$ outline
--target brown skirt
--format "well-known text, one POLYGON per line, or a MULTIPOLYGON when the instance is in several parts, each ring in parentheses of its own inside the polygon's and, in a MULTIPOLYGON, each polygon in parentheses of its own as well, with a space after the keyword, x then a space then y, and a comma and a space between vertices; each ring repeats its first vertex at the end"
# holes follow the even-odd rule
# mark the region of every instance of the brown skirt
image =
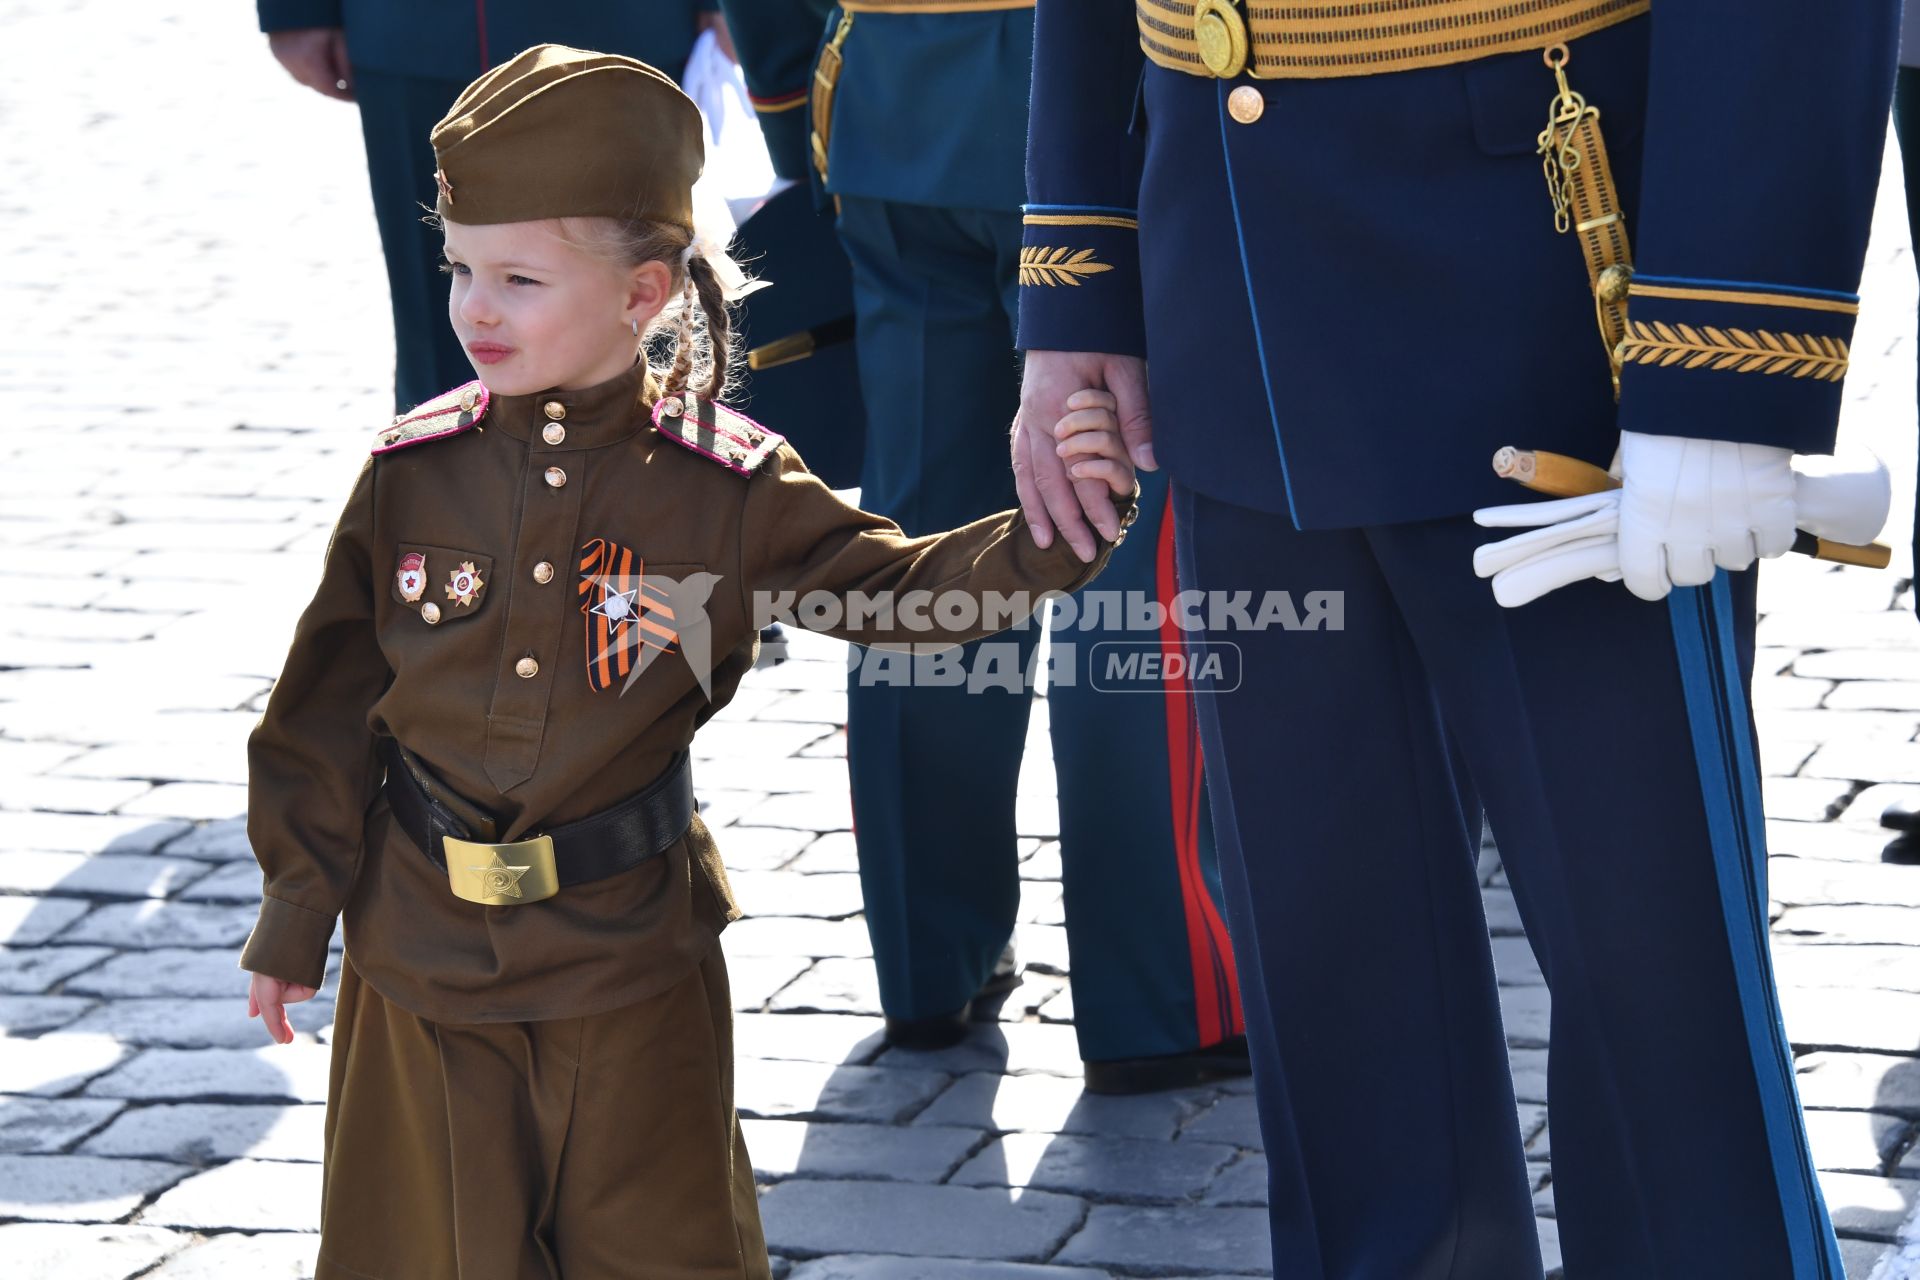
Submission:
POLYGON ((322 1230, 315 1280, 655 1280, 766 1280, 770 1276, 751 1167, 733 1105, 731 1008, 724 959, 719 946, 680 984, 636 1004, 590 1017, 547 1021, 459 1024, 431 1022, 394 1005, 343 963, 338 998, 325 1135, 322 1230))

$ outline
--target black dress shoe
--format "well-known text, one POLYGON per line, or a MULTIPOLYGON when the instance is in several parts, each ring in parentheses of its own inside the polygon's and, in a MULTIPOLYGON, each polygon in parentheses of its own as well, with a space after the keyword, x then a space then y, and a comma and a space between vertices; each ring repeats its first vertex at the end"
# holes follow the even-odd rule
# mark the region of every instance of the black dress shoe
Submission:
POLYGON ((1083 1062, 1085 1092, 1107 1095, 1135 1095, 1193 1086, 1224 1078, 1247 1076, 1251 1070, 1245 1036, 1235 1036, 1216 1044, 1184 1053, 1128 1059, 1083 1062))
POLYGON ((944 1014, 911 1018, 885 1017, 885 1038, 889 1045, 896 1048, 919 1051, 936 1051, 952 1047, 965 1039, 973 1022, 984 1018, 975 1018, 980 1006, 1015 989, 1020 983, 1020 969, 1013 946, 1010 942, 996 963, 994 970, 973 998, 957 1010, 944 1014))
POLYGON ((1880 824, 1884 827, 1910 835, 1920 833, 1920 801, 1902 800, 1888 805, 1881 815, 1880 824))
POLYGON ((1882 852, 1882 862, 1901 865, 1920 865, 1920 834, 1903 834, 1886 845, 1882 852))

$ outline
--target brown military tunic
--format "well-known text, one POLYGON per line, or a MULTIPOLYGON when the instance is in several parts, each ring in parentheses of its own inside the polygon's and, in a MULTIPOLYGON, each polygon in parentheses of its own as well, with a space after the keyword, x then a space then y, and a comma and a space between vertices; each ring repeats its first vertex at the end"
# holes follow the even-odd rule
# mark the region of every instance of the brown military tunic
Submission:
MULTIPOLYGON (((730 1044, 716 935, 737 913, 714 840, 699 818, 663 856, 540 901, 500 907, 463 900, 393 820, 381 793, 380 739, 393 736, 466 802, 460 814, 495 841, 509 841, 604 810, 655 779, 734 692, 755 658, 755 592, 1077 591, 1105 564, 1082 565, 1063 539, 1042 551, 1016 511, 917 539, 834 496, 775 435, 727 465, 651 423, 651 381, 641 367, 587 390, 494 398, 471 428, 373 457, 359 475, 328 549, 323 575, 250 746, 249 838, 265 873, 263 909, 240 962, 245 969, 319 987, 335 918, 344 915, 347 957, 336 1029, 322 1277, 539 1277, 566 1229, 555 1225, 554 1170, 564 1166, 634 1213, 672 1191, 688 1253, 658 1252, 647 1275, 764 1276, 766 1263, 730 1095, 730 1044), (619 583, 655 575, 706 586, 711 695, 701 688, 697 642, 655 656, 630 683, 606 667, 603 575, 612 567, 619 583), (544 1243, 525 1259, 454 1245, 502 1219, 544 1243), (398 1178, 442 1208, 377 1215, 365 1189, 398 1178), (477 1193, 447 1163, 486 1151, 518 1190, 477 1193), (697 1213, 685 1194, 694 1130, 721 1164, 697 1213), (654 1057, 677 1038, 707 1046, 703 1057, 658 1074, 654 1057), (612 1159, 607 1122, 647 1142, 646 1159, 612 1159), (672 1135, 657 1114, 678 1106, 695 1117, 672 1135), (580 1075, 580 1090, 553 1090, 556 1064, 580 1075), (702 1075, 727 1087, 688 1091, 671 1082, 702 1075), (712 1268, 713 1240, 736 1262, 712 1268), (625 1094, 611 1106, 588 1085, 625 1094)), ((987 632, 943 627, 928 609, 929 630, 827 629, 864 643, 963 642, 987 632)), ((569 1280, 627 1273, 585 1262, 565 1270, 569 1280)))

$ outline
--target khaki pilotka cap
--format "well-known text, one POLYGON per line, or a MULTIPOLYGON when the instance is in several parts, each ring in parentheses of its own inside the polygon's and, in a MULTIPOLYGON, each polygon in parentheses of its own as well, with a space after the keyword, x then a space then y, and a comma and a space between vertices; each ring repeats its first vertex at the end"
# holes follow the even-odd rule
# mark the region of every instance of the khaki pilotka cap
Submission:
POLYGON ((442 220, 477 225, 577 216, 662 220, 692 228, 692 188, 704 165, 704 125, 697 107, 666 74, 634 59, 544 43, 528 49, 473 81, 431 133, 439 188, 436 212, 442 220))

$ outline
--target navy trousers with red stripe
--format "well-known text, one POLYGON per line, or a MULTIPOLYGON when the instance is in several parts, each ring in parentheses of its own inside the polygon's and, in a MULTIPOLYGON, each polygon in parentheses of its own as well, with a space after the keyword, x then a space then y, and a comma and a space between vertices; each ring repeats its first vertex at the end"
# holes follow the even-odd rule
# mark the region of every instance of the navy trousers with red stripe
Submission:
MULTIPOLYGON (((1104 642, 1177 654, 1181 639, 1172 632, 1127 630, 1104 612, 1101 627, 1056 633, 1056 646, 1071 645, 1076 678, 1049 689, 1048 702, 1060 812, 1061 860, 1073 1008, 1083 1058, 1109 1060, 1185 1052, 1241 1033, 1237 979, 1227 939, 1193 702, 1176 680, 1113 693, 1094 688, 1095 646, 1104 642)), ((849 677, 848 752, 860 869, 883 1006, 893 1017, 931 1017, 960 1008, 987 978, 1015 926, 1020 900, 1015 794, 1032 699, 1026 690, 877 685, 849 677)), ((933 208, 844 196, 839 228, 854 268, 858 351, 869 422, 861 502, 915 534, 943 530, 1015 504, 1004 439, 1018 401, 1019 369, 1011 330, 1021 228, 1017 213, 933 208)), ((1171 599, 1175 567, 1164 480, 1144 475, 1140 517, 1092 591, 1171 599)), ((959 663, 977 670, 995 645, 1013 670, 1028 669, 1039 634, 1031 627, 963 647, 959 663)))
POLYGON ((1198 702, 1271 1182, 1274 1274, 1312 1280, 1540 1280, 1542 1268, 1475 862, 1474 815, 1463 809, 1455 769, 1470 770, 1551 996, 1549 1083, 1553 1191, 1566 1274, 1588 1280, 1738 1276, 1745 1280, 1841 1280, 1840 1263, 1809 1156, 1771 972, 1759 778, 1746 692, 1753 613, 1751 572, 1643 603, 1615 584, 1578 583, 1517 610, 1502 610, 1471 572, 1472 549, 1491 535, 1466 517, 1316 533, 1175 484, 1183 585, 1208 592, 1340 592, 1340 629, 1223 630, 1195 636, 1196 651, 1234 653, 1240 684, 1198 702))

